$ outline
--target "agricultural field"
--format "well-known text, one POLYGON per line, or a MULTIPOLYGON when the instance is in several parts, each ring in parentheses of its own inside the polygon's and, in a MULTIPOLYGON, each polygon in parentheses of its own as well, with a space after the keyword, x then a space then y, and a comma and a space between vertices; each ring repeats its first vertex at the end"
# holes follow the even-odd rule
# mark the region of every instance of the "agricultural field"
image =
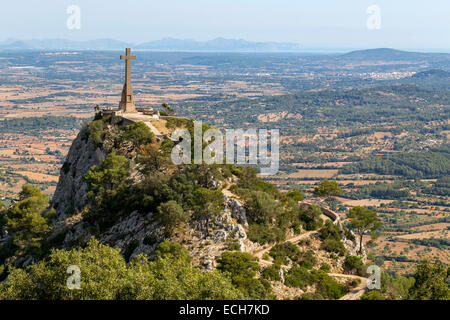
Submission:
POLYGON ((3 203, 7 205, 15 199, 23 184, 31 184, 38 187, 50 196, 52 195, 55 189, 59 174, 60 168, 72 142, 82 124, 82 120, 74 117, 69 117, 69 121, 74 122, 64 129, 63 120, 68 117, 38 117, 34 116, 26 118, 25 123, 22 119, 10 118, 0 121, 0 198, 3 203), (61 127, 62 129, 49 130, 46 125, 50 127, 52 125, 61 127), (40 120, 35 123, 33 121, 36 119, 40 120))

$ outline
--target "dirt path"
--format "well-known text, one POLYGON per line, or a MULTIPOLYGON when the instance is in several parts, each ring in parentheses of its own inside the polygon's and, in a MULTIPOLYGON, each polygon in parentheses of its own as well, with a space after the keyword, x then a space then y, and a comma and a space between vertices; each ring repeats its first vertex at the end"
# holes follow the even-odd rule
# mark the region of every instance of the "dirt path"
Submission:
MULTIPOLYGON (((360 284, 354 288, 348 293, 338 300, 358 300, 367 290, 367 278, 362 277, 354 275, 343 274, 333 273, 328 273, 329 276, 336 277, 352 279, 360 279, 360 284)), ((263 259, 264 254, 268 252, 273 248, 275 244, 270 245, 270 246, 251 252, 250 253, 259 259, 259 264, 265 267, 270 266, 272 263, 263 259)), ((317 233, 317 231, 311 231, 298 235, 286 240, 286 242, 296 243, 300 241, 308 238, 312 235, 317 233)))
MULTIPOLYGON (((310 231, 305 233, 297 235, 286 240, 285 242, 297 243, 298 242, 301 240, 308 238, 313 234, 317 233, 317 231, 310 231)), ((257 251, 250 252, 252 255, 260 259, 262 258, 264 254, 270 251, 276 244, 272 244, 267 247, 256 250, 257 251)))
POLYGON ((348 293, 339 299, 340 300, 358 300, 367 290, 367 278, 361 277, 360 276, 343 274, 328 273, 329 276, 344 278, 353 279, 358 279, 362 282, 356 287, 352 289, 352 291, 348 293))
POLYGON ((230 186, 225 187, 227 188, 222 189, 222 193, 229 198, 236 198, 237 200, 237 196, 230 191, 229 188, 230 186))
POLYGON ((145 121, 147 122, 144 122, 152 131, 155 135, 156 136, 160 136, 162 135, 160 131, 154 126, 153 125, 150 121, 145 121))

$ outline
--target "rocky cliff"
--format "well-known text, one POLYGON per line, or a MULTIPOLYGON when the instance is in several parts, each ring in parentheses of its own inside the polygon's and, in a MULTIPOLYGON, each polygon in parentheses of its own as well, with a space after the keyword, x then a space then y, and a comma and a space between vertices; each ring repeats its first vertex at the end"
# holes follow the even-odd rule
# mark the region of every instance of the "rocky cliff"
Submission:
MULTIPOLYGON (((206 184, 223 195, 223 206, 219 213, 210 214, 208 219, 192 218, 177 228, 169 237, 159 220, 155 219, 156 209, 137 209, 121 215, 105 228, 101 228, 88 214, 93 210, 88 193, 88 187, 85 176, 92 166, 100 166, 113 151, 125 155, 131 162, 129 175, 126 179, 129 186, 133 188, 146 179, 137 163, 137 157, 141 146, 132 146, 129 141, 117 143, 117 138, 120 134, 120 125, 104 123, 100 143, 92 141, 93 123, 83 128, 73 142, 61 171, 57 187, 51 204, 58 214, 53 223, 53 228, 48 240, 55 248, 69 248, 85 245, 93 236, 103 243, 119 249, 128 260, 140 253, 152 254, 160 242, 167 239, 181 243, 188 249, 193 259, 193 265, 206 270, 213 270, 217 265, 218 259, 225 250, 236 250, 249 253, 259 259, 260 265, 264 268, 270 266, 274 260, 267 255, 274 246, 274 242, 264 245, 257 243, 258 233, 253 232, 253 241, 249 240, 250 218, 246 208, 246 200, 235 193, 240 180, 235 174, 219 178, 206 175, 209 180, 206 184)), ((317 262, 321 264, 329 264, 332 272, 343 272, 344 257, 324 250, 318 231, 309 231, 301 230, 299 235, 289 229, 285 231, 287 242, 297 243, 301 239, 301 252, 314 250, 317 262)), ((337 214, 322 207, 322 219, 330 219, 340 230, 343 244, 349 255, 356 255, 358 246, 354 240, 346 238, 343 225, 337 214)), ((283 281, 275 286, 278 298, 290 298, 313 289, 299 290, 286 287, 283 281)), ((167 175, 173 175, 178 168, 168 168, 159 167, 155 172, 163 172, 167 175)), ((298 208, 304 212, 314 211, 311 203, 302 202, 298 208)), ((153 190, 148 190, 141 194, 143 198, 154 194, 153 190)), ((152 182, 161 189, 160 181, 152 182)), ((160 149, 164 145, 164 141, 158 141, 160 149)), ((196 218, 195 205, 191 216, 196 218)), ((261 232, 268 231, 261 228, 261 232)))
POLYGON ((74 214, 77 210, 81 210, 87 203, 87 186, 84 180, 84 176, 92 165, 99 165, 105 159, 106 153, 89 141, 89 127, 85 126, 79 133, 71 146, 65 161, 60 171, 59 179, 52 201, 52 205, 55 209, 58 215, 59 219, 64 219, 74 214))
MULTIPOLYGON (((86 221, 84 216, 88 202, 88 195, 87 184, 84 177, 92 166, 99 166, 102 162, 113 149, 114 144, 111 140, 116 133, 117 127, 113 125, 107 127, 103 143, 99 146, 89 139, 90 125, 83 128, 73 142, 65 161, 60 171, 60 177, 51 203, 57 214, 49 240, 58 248, 68 248, 87 243, 92 236, 104 243, 119 249, 130 258, 139 253, 151 253, 155 248, 164 235, 159 224, 152 218, 153 212, 143 212, 133 211, 129 215, 122 217, 110 227, 99 232, 98 227, 90 221, 86 221)), ((216 215, 208 221, 193 221, 189 223, 187 229, 183 230, 179 240, 190 250, 196 264, 201 265, 210 270, 214 267, 216 257, 229 247, 230 242, 237 241, 242 251, 246 250, 255 246, 247 237, 245 229, 248 225, 244 209, 239 201, 224 195, 224 214, 216 215)), ((129 176, 134 176, 137 180, 142 178, 134 167, 129 176)), ((128 154, 134 154, 128 150, 128 154)))

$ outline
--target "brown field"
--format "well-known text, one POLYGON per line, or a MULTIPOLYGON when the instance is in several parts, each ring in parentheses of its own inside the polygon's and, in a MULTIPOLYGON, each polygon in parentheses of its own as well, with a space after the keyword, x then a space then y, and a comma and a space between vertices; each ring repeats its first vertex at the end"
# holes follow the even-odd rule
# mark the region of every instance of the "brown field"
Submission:
POLYGON ((421 226, 419 226, 411 228, 411 230, 422 231, 441 230, 442 230, 446 229, 450 227, 450 223, 437 223, 433 224, 429 224, 421 226))
POLYGON ((280 176, 283 178, 296 178, 300 179, 305 178, 330 178, 337 174, 339 170, 329 169, 310 169, 312 170, 305 169, 301 169, 296 172, 288 175, 280 176))
POLYGON ((390 181, 397 178, 395 176, 387 175, 381 175, 369 173, 370 174, 365 173, 363 174, 339 174, 337 177, 341 180, 362 180, 381 181, 386 180, 390 181))
POLYGON ((329 162, 325 163, 293 163, 290 165, 295 166, 299 166, 303 167, 314 168, 319 166, 323 166, 334 167, 339 168, 347 164, 352 163, 350 162, 329 162))
POLYGON ((373 137, 379 140, 386 138, 388 138, 392 137, 392 133, 390 132, 375 132, 373 135, 373 137))
POLYGON ((22 178, 18 178, 18 182, 11 187, 8 184, 0 183, 0 190, 3 190, 11 192, 17 194, 21 191, 22 185, 26 184, 26 181, 22 178))
POLYGON ((394 181, 392 180, 338 180, 338 183, 345 186, 346 185, 351 184, 351 183, 357 186, 364 185, 374 184, 378 182, 385 183, 391 183, 394 181))
POLYGON ((399 239, 421 239, 438 238, 445 238, 449 239, 449 231, 445 230, 441 230, 437 231, 424 232, 409 234, 398 236, 399 239))
MULTIPOLYGON (((450 263, 450 256, 449 252, 444 251, 437 249, 439 248, 412 244, 406 241, 410 239, 402 239, 402 241, 387 240, 385 236, 381 236, 374 242, 378 245, 371 250, 375 250, 376 255, 382 254, 386 254, 384 250, 385 247, 390 247, 391 249, 387 254, 397 256, 404 256, 410 259, 417 261, 421 260, 425 256, 438 259, 445 263, 450 263)), ((382 269, 387 270, 392 262, 386 260, 382 268, 382 269)), ((406 265, 410 265, 410 262, 395 262, 396 265, 401 266, 406 265)), ((364 242, 370 241, 370 236, 364 236, 364 242)), ((415 266, 414 262, 411 266, 415 266)))
POLYGON ((354 206, 373 206, 378 207, 382 204, 384 204, 393 202, 393 200, 373 199, 368 199, 354 200, 342 198, 337 198, 341 201, 346 205, 353 207, 354 206))
POLYGON ((27 177, 32 180, 41 181, 53 181, 57 182, 58 181, 58 177, 56 176, 40 173, 36 172, 24 171, 17 171, 16 173, 27 177))

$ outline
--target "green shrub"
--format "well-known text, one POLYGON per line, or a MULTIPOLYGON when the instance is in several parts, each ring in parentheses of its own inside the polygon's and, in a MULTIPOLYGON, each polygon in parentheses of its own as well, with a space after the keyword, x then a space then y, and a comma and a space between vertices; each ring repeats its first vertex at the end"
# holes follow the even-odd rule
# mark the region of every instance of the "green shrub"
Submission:
POLYGON ((293 190, 286 193, 286 197, 292 199, 296 201, 302 201, 304 198, 304 196, 302 192, 297 189, 293 190))
POLYGON ((300 256, 300 252, 298 246, 290 242, 286 242, 276 245, 270 250, 269 255, 274 258, 274 263, 280 264, 280 265, 289 263, 288 262, 288 258, 289 259, 295 263, 299 260, 300 256))
POLYGON ((301 224, 298 222, 294 222, 291 227, 294 233, 294 234, 298 235, 301 234, 301 224))
POLYGON ((272 197, 276 199, 281 199, 281 194, 277 187, 271 183, 265 181, 257 177, 257 169, 249 166, 238 167, 233 168, 233 174, 239 177, 238 186, 240 190, 253 191, 259 191, 264 192, 268 194, 272 197))
POLYGON ((128 141, 132 142, 135 147, 139 146, 152 141, 154 137, 154 135, 150 128, 143 122, 138 122, 121 128, 121 134, 120 136, 122 140, 128 141))
POLYGON ((42 214, 48 205, 48 197, 40 191, 40 190, 29 185, 23 185, 17 201, 16 201, 12 207, 8 208, 5 213, 2 224, 6 225, 9 233, 13 239, 13 244, 19 249, 20 253, 38 253, 40 250, 43 238, 45 234, 49 229, 47 221, 42 214))
POLYGON ((366 293, 361 296, 360 300, 386 300, 386 298, 379 292, 381 291, 376 290, 372 290, 366 293))
POLYGON ((179 243, 170 241, 162 241, 159 245, 155 251, 158 258, 163 259, 167 259, 171 260, 173 259, 177 259, 181 261, 186 265, 190 264, 191 260, 192 260, 188 250, 179 243))
POLYGON ((121 155, 117 155, 113 152, 105 158, 100 166, 92 166, 84 177, 88 187, 88 198, 93 207, 86 216, 88 220, 99 224, 100 228, 103 229, 113 224, 120 216, 122 210, 131 210, 126 201, 129 197, 125 194, 129 189, 127 182, 130 170, 130 160, 121 155))
MULTIPOLYGON (((24 269, 12 269, 6 282, 0 283, 0 300, 95 300, 99 299, 140 300, 232 300, 249 298, 232 284, 230 279, 222 273, 217 271, 203 273, 199 269, 190 267, 185 257, 190 255, 180 244, 161 243, 164 249, 160 250, 157 259, 151 259, 145 255, 140 255, 133 259, 128 266, 118 250, 101 244, 97 241, 92 240, 86 247, 69 250, 53 250, 48 257, 24 269), (81 288, 77 290, 70 290, 66 285, 68 276, 66 268, 71 265, 78 265, 81 271, 81 288)), ((261 281, 259 288, 266 289, 261 281)))
POLYGON ((347 256, 343 265, 345 271, 350 273, 353 274, 363 275, 364 271, 364 265, 360 257, 356 256, 347 256))
POLYGON ((224 272, 230 273, 233 277, 239 275, 245 277, 251 278, 255 276, 257 271, 259 271, 259 266, 255 258, 248 253, 224 251, 218 261, 218 269, 224 272))
POLYGON ((352 279, 350 283, 349 282, 350 287, 354 287, 358 286, 361 282, 362 281, 358 278, 354 279, 352 279))
POLYGON ((381 291, 383 295, 389 300, 399 300, 408 299, 409 293, 411 288, 415 282, 414 277, 408 277, 400 276, 394 277, 385 272, 381 272, 381 291))
POLYGON ((104 133, 105 135, 104 128, 104 122, 101 120, 95 120, 90 123, 89 128, 89 139, 94 145, 99 146, 103 143, 104 133))
POLYGON ((317 261, 315 256, 315 252, 313 250, 309 250, 301 254, 301 260, 299 264, 301 266, 307 269, 311 269, 312 268, 316 265, 317 261))
POLYGON ((187 126, 191 121, 187 119, 181 118, 171 118, 166 120, 166 127, 169 129, 171 129, 183 127, 187 126))
POLYGON ((346 238, 352 241, 355 241, 356 240, 355 236, 347 227, 343 226, 344 234, 346 238))
POLYGON ((331 266, 327 263, 323 263, 321 267, 320 266, 320 270, 324 271, 325 272, 330 272, 331 270, 331 266))
POLYGON ((280 272, 281 266, 278 264, 275 263, 270 266, 264 269, 261 274, 262 278, 273 281, 281 281, 281 277, 280 272))
POLYGON ((278 228, 274 227, 270 228, 263 225, 257 224, 251 223, 253 224, 249 224, 249 230, 247 234, 249 239, 254 242, 256 242, 262 245, 269 243, 273 243, 285 240, 285 232, 278 228))
POLYGON ((139 169, 143 175, 148 175, 153 173, 156 171, 162 171, 170 162, 170 153, 160 150, 163 148, 157 143, 150 143, 143 145, 139 148, 138 155, 136 161, 140 165, 139 169))
POLYGON ((188 222, 189 218, 189 212, 184 211, 182 207, 174 200, 170 200, 159 205, 155 214, 155 219, 159 221, 164 228, 166 235, 171 236, 175 228, 179 226, 182 223, 188 222))
POLYGON ((321 209, 316 205, 312 205, 306 210, 301 211, 299 218, 303 225, 305 229, 305 230, 312 231, 310 230, 315 230, 321 227, 323 223, 322 219, 320 217, 322 213, 321 209))
POLYGON ((238 240, 234 240, 230 242, 227 247, 227 251, 240 251, 241 247, 238 240))
POLYGON ((325 224, 319 231, 319 235, 322 240, 331 239, 333 239, 339 241, 341 240, 341 233, 338 227, 335 225, 329 220, 327 220, 325 224))
POLYGON ((304 290, 308 286, 313 284, 314 283, 314 279, 311 274, 310 274, 306 268, 297 266, 293 266, 288 272, 285 277, 285 285, 289 287, 296 287, 300 288, 304 290))
POLYGON ((409 289, 408 299, 419 300, 450 300, 450 287, 448 281, 450 271, 447 265, 440 262, 432 263, 427 259, 420 262, 417 266, 414 275, 415 282, 409 289))
POLYGON ((281 210, 279 203, 269 194, 265 192, 261 191, 251 191, 245 205, 247 212, 247 216, 251 222, 259 223, 268 224, 272 222, 275 217, 281 210))
POLYGON ((339 283, 330 276, 323 271, 319 270, 313 270, 312 275, 314 279, 317 283, 316 294, 319 294, 325 298, 330 299, 338 299, 348 293, 348 289, 346 286, 339 283))
POLYGON ((53 208, 49 209, 48 210, 44 215, 43 215, 47 222, 48 223, 50 224, 53 221, 57 219, 58 215, 55 209, 53 208))
POLYGON ((325 298, 321 295, 317 293, 306 293, 302 295, 297 299, 300 300, 324 300, 325 298))
POLYGON ((194 205, 195 216, 202 219, 209 219, 213 216, 222 213, 224 209, 224 198, 222 193, 218 190, 211 190, 204 188, 199 188, 193 193, 194 205))
POLYGON ((266 280, 262 279, 256 279, 255 277, 256 273, 260 268, 254 257, 247 253, 226 251, 222 253, 221 257, 218 261, 218 265, 217 269, 228 274, 231 278, 233 284, 247 296, 253 299, 265 299, 269 298, 271 289, 266 280))
POLYGON ((334 239, 327 239, 322 243, 321 248, 329 252, 336 253, 342 256, 345 255, 346 250, 342 242, 334 239))
POLYGON ((271 291, 270 283, 265 279, 248 278, 240 276, 233 276, 232 281, 233 285, 237 288, 247 297, 251 299, 262 299, 266 300, 272 298, 271 291))

